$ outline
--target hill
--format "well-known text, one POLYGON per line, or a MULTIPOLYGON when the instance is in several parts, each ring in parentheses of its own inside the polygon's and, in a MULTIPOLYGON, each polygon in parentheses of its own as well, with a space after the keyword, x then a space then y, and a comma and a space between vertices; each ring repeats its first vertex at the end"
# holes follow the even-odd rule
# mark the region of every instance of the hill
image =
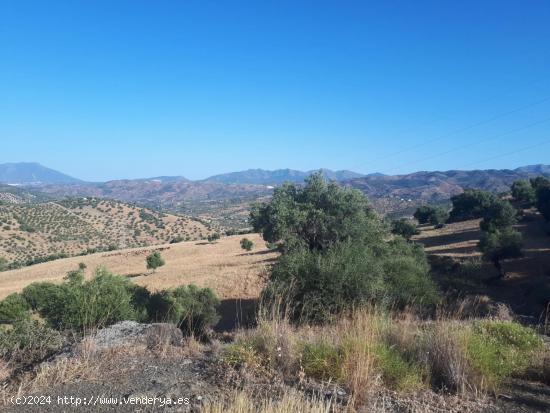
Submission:
POLYGON ((60 256, 83 254, 99 250, 125 248, 167 243, 173 240, 195 240, 204 238, 216 229, 209 224, 201 222, 187 216, 160 213, 155 211, 123 203, 118 201, 82 198, 32 204, 26 203, 19 203, 0 205, 0 256, 7 260, 11 266, 19 266, 56 258, 60 256))
POLYGON ((423 171, 402 175, 368 176, 347 181, 344 184, 360 190, 371 199, 379 212, 384 213, 407 210, 421 203, 438 203, 448 201, 451 197, 460 193, 466 188, 476 188, 496 193, 508 191, 510 186, 515 180, 524 179, 541 175, 550 176, 550 166, 536 165, 507 170, 477 170, 463 171, 459 170, 441 171, 423 171))
POLYGON ((232 184, 246 184, 269 185, 279 185, 285 182, 302 183, 307 176, 320 171, 327 179, 339 181, 362 177, 364 175, 351 171, 344 170, 338 171, 334 171, 327 169, 312 170, 306 172, 297 170, 287 169, 270 170, 258 169, 248 169, 248 170, 217 175, 212 176, 204 180, 204 182, 218 182, 232 184))
POLYGON ((30 163, 24 162, 18 163, 8 163, 0 164, 0 182, 23 185, 24 184, 63 184, 80 182, 80 180, 33 162, 30 163))

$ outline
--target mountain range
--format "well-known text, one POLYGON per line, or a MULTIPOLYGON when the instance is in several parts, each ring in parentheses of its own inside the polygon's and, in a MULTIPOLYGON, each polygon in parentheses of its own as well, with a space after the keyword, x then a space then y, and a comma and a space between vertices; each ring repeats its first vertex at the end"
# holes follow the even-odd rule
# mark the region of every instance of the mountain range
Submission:
MULTIPOLYGON (((12 184, 17 184, 39 197, 45 196, 56 199, 68 197, 88 197, 107 198, 149 206, 175 210, 188 210, 190 203, 203 205, 210 202, 210 210, 237 204, 243 204, 259 198, 271 195, 274 187, 286 181, 301 183, 308 176, 317 171, 301 171, 286 169, 270 171, 259 169, 252 169, 213 176, 204 180, 192 181, 180 176, 164 176, 142 179, 116 180, 100 183, 85 182, 34 163, 0 164, 0 180, 12 184)), ((476 188, 494 192, 507 191, 513 181, 540 175, 550 176, 550 165, 530 165, 514 169, 429 171, 421 171, 409 174, 397 175, 386 175, 378 174, 364 175, 349 171, 333 171, 326 169, 319 170, 326 178, 339 181, 344 185, 360 190, 369 197, 380 212, 400 210, 413 204, 444 201, 468 188, 476 188)), ((13 201, 15 195, 12 190, 3 197, 13 201)))

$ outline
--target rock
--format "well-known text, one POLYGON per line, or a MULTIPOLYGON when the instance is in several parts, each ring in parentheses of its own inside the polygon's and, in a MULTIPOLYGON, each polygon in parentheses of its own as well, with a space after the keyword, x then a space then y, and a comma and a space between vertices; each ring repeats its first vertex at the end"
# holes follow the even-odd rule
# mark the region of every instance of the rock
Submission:
POLYGON ((149 349, 161 345, 180 346, 183 338, 182 332, 172 324, 165 323, 143 324, 132 321, 123 321, 98 331, 91 339, 97 349, 104 349, 121 346, 141 344, 146 345, 149 349))

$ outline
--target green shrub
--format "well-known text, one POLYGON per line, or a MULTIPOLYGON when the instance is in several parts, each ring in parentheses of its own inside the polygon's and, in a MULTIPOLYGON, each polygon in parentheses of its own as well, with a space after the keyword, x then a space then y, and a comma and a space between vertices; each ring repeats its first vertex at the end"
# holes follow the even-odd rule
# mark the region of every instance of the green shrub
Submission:
POLYGON ((31 365, 45 359, 61 349, 64 340, 60 333, 42 324, 35 320, 26 319, 15 322, 11 329, 0 331, 0 357, 10 362, 25 365, 31 365))
POLYGON ((18 293, 14 293, 4 298, 0 303, 0 323, 12 323, 24 319, 28 319, 30 316, 28 303, 22 295, 18 293))
POLYGON ((416 224, 410 220, 403 218, 399 220, 393 221, 391 230, 393 234, 403 236, 406 240, 410 240, 411 237, 419 234, 419 230, 417 228, 416 224))
POLYGON ((216 310, 220 303, 218 299, 212 290, 208 288, 199 288, 193 285, 181 286, 174 289, 160 291, 151 295, 149 300, 148 309, 149 314, 152 320, 162 322, 170 322, 178 326, 184 333, 189 334, 204 335, 208 327, 212 326, 217 322, 219 318, 216 310))
POLYGON ((264 292, 264 299, 268 301, 281 296, 285 298, 290 307, 292 318, 319 322, 323 322, 331 319, 333 315, 369 303, 381 305, 404 305, 412 303, 430 305, 435 304, 438 299, 437 290, 428 275, 428 265, 422 249, 401 239, 385 244, 376 243, 372 245, 360 243, 346 242, 339 244, 325 252, 300 249, 282 255, 274 266, 269 282, 264 292))
POLYGON ((301 363, 304 373, 310 377, 321 380, 338 380, 342 377, 342 372, 344 356, 343 351, 340 347, 321 341, 312 343, 304 343, 301 352, 301 363))
POLYGON ((247 251, 251 251, 254 245, 254 243, 250 240, 247 238, 243 238, 242 240, 241 238, 240 244, 241 248, 247 251))
POLYGON ((136 319, 137 315, 132 302, 133 298, 131 285, 126 278, 112 274, 103 268, 99 268, 95 272, 94 277, 88 281, 83 281, 78 276, 79 272, 72 272, 63 284, 57 286, 46 283, 31 285, 31 289, 27 291, 26 295, 32 298, 32 304, 40 315, 53 327, 57 329, 74 329, 80 331, 87 329, 107 326, 120 321, 136 319), (36 299, 41 290, 44 295, 43 299, 36 299))
POLYGON ((165 262, 160 253, 160 252, 156 251, 149 254, 146 258, 146 265, 147 269, 152 269, 154 273, 157 268, 162 266, 165 265, 165 262))
POLYGON ((207 240, 210 242, 216 241, 216 240, 220 239, 220 234, 218 233, 213 233, 209 235, 208 234, 207 240))
POLYGON ((415 390, 423 386, 423 378, 422 376, 423 370, 421 366, 415 363, 407 361, 403 355, 393 347, 390 347, 385 344, 377 344, 374 349, 376 364, 382 375, 382 379, 386 385, 396 390, 403 391, 415 390))
POLYGON ((541 340, 533 330, 514 322, 506 321, 484 320, 473 323, 472 332, 467 343, 467 351, 472 364, 485 378, 488 385, 495 388, 505 379, 515 374, 522 373, 532 362, 536 352, 542 345, 541 340))
POLYGON ((483 253, 484 258, 492 262, 498 270, 501 277, 503 277, 504 273, 500 261, 503 259, 522 257, 522 245, 523 245, 521 233, 508 226, 507 228, 493 230, 485 233, 481 237, 478 245, 483 253))

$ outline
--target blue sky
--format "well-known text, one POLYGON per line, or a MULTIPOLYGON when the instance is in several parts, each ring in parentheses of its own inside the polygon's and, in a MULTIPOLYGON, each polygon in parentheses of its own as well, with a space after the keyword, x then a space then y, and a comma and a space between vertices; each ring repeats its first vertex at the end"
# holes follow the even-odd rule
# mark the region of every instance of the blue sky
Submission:
POLYGON ((350 169, 365 172, 404 173, 417 170, 499 168, 550 161, 550 2, 544 0, 522 1, 270 1, 238 2, 179 1, 43 1, 5 0, 0 3, 0 162, 35 161, 89 181, 180 174, 195 179, 222 172, 251 168, 350 169))

